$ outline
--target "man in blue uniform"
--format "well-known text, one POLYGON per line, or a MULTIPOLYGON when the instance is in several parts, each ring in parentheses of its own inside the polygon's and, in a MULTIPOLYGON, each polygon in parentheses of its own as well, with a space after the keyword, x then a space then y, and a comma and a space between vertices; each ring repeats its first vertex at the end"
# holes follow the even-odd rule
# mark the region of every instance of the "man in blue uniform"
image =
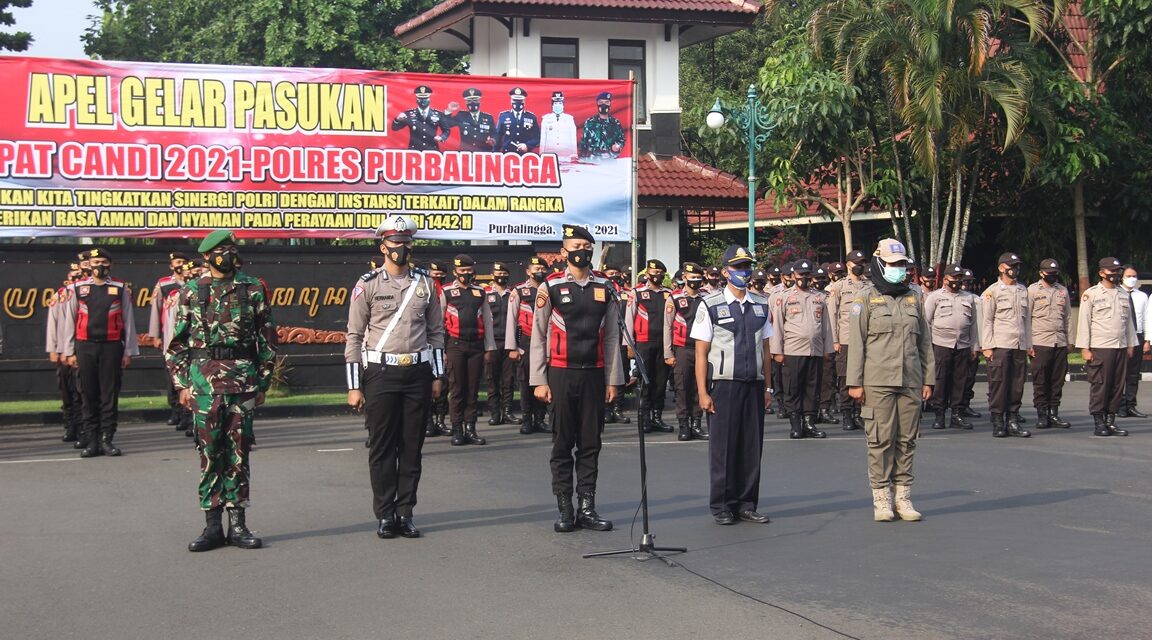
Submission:
POLYGON ((430 107, 432 91, 430 87, 421 84, 414 91, 418 108, 403 111, 396 116, 391 126, 392 130, 397 131, 405 128, 409 129, 409 141, 408 150, 425 150, 438 151, 440 142, 446 141, 450 135, 449 123, 442 111, 430 107))
POLYGON ((496 129, 495 121, 492 114, 480 111, 482 92, 475 88, 469 88, 463 94, 466 106, 467 113, 455 114, 450 118, 450 126, 457 126, 460 130, 460 147, 461 151, 484 152, 489 152, 493 151, 495 143, 494 137, 496 129))
POLYGON ((496 151, 503 152, 511 152, 523 154, 537 151, 540 141, 540 131, 539 120, 535 114, 526 110, 525 105, 527 94, 521 87, 515 87, 510 91, 511 109, 500 113, 497 120, 496 151))

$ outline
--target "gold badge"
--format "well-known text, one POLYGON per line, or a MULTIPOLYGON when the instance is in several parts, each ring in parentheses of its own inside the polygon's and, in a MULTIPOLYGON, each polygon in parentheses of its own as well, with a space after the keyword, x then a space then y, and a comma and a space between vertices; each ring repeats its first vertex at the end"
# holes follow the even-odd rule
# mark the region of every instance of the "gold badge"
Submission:
POLYGON ((542 293, 539 293, 536 300, 536 305, 538 308, 542 308, 546 306, 548 302, 548 296, 542 293))
POLYGON ((482 294, 480 290, 476 289, 471 289, 471 291, 474 297, 482 297, 482 294))
POLYGON ((425 298, 427 295, 427 291, 422 286, 418 286, 416 290, 415 295, 420 298, 425 298))

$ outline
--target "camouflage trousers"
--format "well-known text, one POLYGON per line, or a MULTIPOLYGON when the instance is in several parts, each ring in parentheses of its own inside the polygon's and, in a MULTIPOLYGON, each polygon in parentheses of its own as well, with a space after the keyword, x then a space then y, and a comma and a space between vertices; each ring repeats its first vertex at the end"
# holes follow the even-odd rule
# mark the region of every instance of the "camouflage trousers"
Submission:
POLYGON ((199 395, 194 396, 195 406, 193 417, 200 460, 201 473, 199 485, 200 508, 206 510, 221 507, 247 507, 249 502, 250 476, 249 458, 253 440, 253 420, 256 392, 251 393, 199 395))

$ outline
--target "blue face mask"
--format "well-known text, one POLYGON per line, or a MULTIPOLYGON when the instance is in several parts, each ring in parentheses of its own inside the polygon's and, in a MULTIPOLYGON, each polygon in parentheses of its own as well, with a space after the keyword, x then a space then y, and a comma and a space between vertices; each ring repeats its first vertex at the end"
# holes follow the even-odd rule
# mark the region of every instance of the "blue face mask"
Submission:
POLYGON ((753 272, 751 269, 740 269, 728 268, 728 283, 737 289, 742 290, 747 289, 749 280, 753 272))
POLYGON ((564 107, 563 103, 553 103, 552 108, 552 112, 555 114, 560 114, 564 112, 564 107))
POLYGON ((893 266, 885 264, 883 272, 883 277, 886 282, 893 284, 897 284, 903 281, 906 276, 906 267, 893 266))

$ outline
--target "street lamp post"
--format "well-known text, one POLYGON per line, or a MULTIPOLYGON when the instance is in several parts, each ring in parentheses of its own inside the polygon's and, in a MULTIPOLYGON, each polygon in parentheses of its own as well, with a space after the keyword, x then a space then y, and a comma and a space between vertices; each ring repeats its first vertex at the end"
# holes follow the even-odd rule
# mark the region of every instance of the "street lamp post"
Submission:
POLYGON ((755 84, 749 86, 746 105, 738 107, 726 107, 718 97, 706 118, 707 125, 714 130, 723 127, 728 119, 734 121, 738 129, 744 134, 748 153, 748 251, 755 253, 755 186, 758 179, 755 174, 755 152, 768 138, 775 125, 770 119, 766 108, 759 103, 755 84))

